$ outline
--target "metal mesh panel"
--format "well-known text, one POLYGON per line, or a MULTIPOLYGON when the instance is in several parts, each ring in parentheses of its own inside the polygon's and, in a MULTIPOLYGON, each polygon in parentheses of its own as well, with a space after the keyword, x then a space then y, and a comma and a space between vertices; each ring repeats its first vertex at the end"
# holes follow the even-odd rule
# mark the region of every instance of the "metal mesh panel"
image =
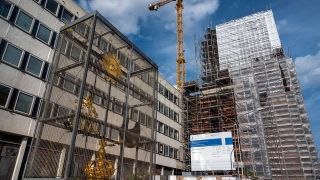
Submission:
POLYGON ((46 91, 41 116, 38 120, 28 159, 24 178, 55 178, 59 177, 70 178, 104 178, 117 177, 124 178, 128 175, 140 173, 132 167, 137 167, 138 161, 144 162, 147 171, 143 171, 144 175, 152 174, 155 157, 153 152, 154 142, 154 129, 156 113, 155 106, 156 93, 154 88, 157 83, 157 66, 97 12, 84 17, 61 29, 59 40, 51 69, 51 76, 46 91), (138 111, 138 118, 132 118, 131 113, 134 109, 138 111), (130 168, 126 166, 126 160, 131 163, 130 168))

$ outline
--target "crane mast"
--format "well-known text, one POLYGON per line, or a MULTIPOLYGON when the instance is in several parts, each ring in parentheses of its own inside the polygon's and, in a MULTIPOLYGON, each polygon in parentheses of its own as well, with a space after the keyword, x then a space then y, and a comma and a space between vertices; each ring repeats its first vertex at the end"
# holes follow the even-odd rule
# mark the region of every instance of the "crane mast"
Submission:
POLYGON ((150 4, 149 6, 149 10, 153 11, 154 10, 158 10, 160 7, 173 1, 176 1, 177 21, 176 23, 177 27, 177 50, 176 69, 176 81, 178 88, 180 92, 183 92, 183 88, 186 78, 186 63, 184 55, 183 40, 183 0, 162 0, 155 3, 150 4))

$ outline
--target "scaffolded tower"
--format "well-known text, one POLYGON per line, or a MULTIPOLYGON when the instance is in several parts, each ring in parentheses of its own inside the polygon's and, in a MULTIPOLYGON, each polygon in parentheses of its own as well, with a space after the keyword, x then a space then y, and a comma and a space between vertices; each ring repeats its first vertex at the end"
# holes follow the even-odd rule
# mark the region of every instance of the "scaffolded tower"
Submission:
MULTIPOLYGON (((241 162, 238 126, 236 119, 236 109, 234 96, 233 83, 227 70, 219 71, 218 52, 215 30, 207 29, 207 34, 205 34, 201 43, 200 47, 201 77, 201 81, 194 81, 186 83, 185 88, 185 99, 187 115, 185 123, 185 141, 188 142, 191 135, 219 132, 232 131, 234 150, 235 161, 241 162)), ((186 148, 186 170, 189 171, 191 170, 190 148, 187 144, 186 148)), ((237 173, 232 171, 228 172, 224 172, 193 172, 193 174, 200 175, 217 174, 228 175, 237 173)))
MULTIPOLYGON (((199 87, 195 83, 187 85, 189 92, 187 100, 189 109, 185 127, 186 131, 185 138, 187 139, 190 134, 220 131, 224 130, 234 123, 236 131, 234 135, 234 146, 238 147, 235 143, 240 142, 238 152, 235 158, 244 163, 244 168, 240 169, 241 176, 252 176, 267 179, 312 179, 319 171, 316 148, 314 144, 299 85, 291 58, 286 57, 282 48, 273 17, 272 11, 265 11, 217 25, 215 29, 208 29, 201 44, 202 77, 203 84, 199 87), (229 103, 225 106, 229 109, 229 114, 224 110, 223 104, 226 93, 230 99, 229 103), (205 102, 214 102, 209 105, 205 102), (230 113, 235 109, 235 114, 230 113), (226 126, 225 120, 229 120, 226 126), (238 136, 240 141, 236 141, 238 136)), ((187 146, 186 153, 190 152, 187 146)))
POLYGON ((42 112, 35 128, 35 133, 32 141, 25 171, 24 178, 52 178, 107 179, 115 176, 121 179, 127 179, 131 176, 142 178, 150 178, 153 173, 155 158, 154 149, 156 108, 157 66, 102 16, 97 12, 93 12, 62 28, 59 37, 59 41, 51 70, 51 74, 42 107, 42 112))

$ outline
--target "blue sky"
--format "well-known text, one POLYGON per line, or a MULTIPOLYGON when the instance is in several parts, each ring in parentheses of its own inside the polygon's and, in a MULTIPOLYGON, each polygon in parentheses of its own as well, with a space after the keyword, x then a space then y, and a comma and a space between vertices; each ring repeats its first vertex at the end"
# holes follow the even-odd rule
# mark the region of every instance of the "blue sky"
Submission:
MULTIPOLYGON (((315 143, 320 150, 320 40, 320 0, 203 0, 184 0, 184 25, 185 49, 187 64, 187 80, 192 80, 196 78, 199 71, 199 67, 195 57, 196 52, 195 47, 206 27, 212 27, 216 25, 233 19, 238 18, 257 12, 272 9, 275 19, 282 44, 285 52, 294 59, 304 98, 308 114, 310 119, 315 143)), ((173 84, 175 83, 175 64, 176 50, 175 15, 174 2, 163 7, 156 12, 149 12, 147 6, 154 0, 77 0, 80 5, 89 11, 93 10, 97 10, 101 13, 122 32, 125 34, 139 47, 159 65, 160 73, 173 84)))

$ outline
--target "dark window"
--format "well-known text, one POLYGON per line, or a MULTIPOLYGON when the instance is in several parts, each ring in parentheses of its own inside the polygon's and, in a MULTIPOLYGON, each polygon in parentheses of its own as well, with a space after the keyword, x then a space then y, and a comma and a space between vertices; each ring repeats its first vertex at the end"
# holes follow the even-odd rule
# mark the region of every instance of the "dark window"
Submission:
POLYGON ((178 159, 178 150, 176 149, 174 149, 174 158, 177 159, 178 159))
POLYGON ((57 11, 59 4, 54 0, 47 0, 45 5, 46 9, 47 9, 54 14, 58 13, 57 12, 57 11))
POLYGON ((168 113, 169 109, 167 106, 164 106, 164 115, 168 117, 168 113))
POLYGON ((70 75, 66 74, 65 76, 65 80, 63 86, 63 88, 69 91, 73 92, 75 87, 76 86, 72 83, 75 81, 75 78, 70 75))
POLYGON ((41 24, 40 23, 38 31, 36 36, 41 40, 47 43, 48 43, 51 35, 51 30, 41 24))
POLYGON ((84 24, 82 23, 77 25, 76 26, 75 31, 77 32, 84 37, 86 37, 86 27, 88 27, 84 24))
POLYGON ((1 85, 0 86, 0 106, 1 106, 5 107, 7 104, 8 99, 11 89, 11 88, 1 85))
POLYGON ((113 140, 117 141, 119 136, 119 131, 115 129, 111 129, 110 139, 111 138, 113 140))
POLYGON ((172 158, 175 156, 173 155, 174 153, 174 150, 171 146, 169 149, 169 157, 172 158))
POLYGON ((35 57, 31 55, 29 58, 28 65, 27 63, 26 71, 27 71, 37 76, 40 76, 41 71, 42 67, 43 61, 42 61, 35 57))
POLYGON ((116 100, 115 101, 114 106, 114 112, 120 114, 122 113, 122 106, 119 104, 121 103, 116 100))
POLYGON ((108 45, 108 44, 105 40, 101 38, 100 45, 100 49, 103 51, 107 51, 108 45))
POLYGON ((165 156, 169 156, 169 147, 165 145, 164 148, 164 154, 165 156))
POLYGON ((94 93, 93 99, 94 103, 99 104, 101 103, 101 97, 95 94, 94 93))
POLYGON ((167 136, 169 136, 169 127, 166 125, 165 124, 164 130, 164 134, 167 136))
POLYGON ((15 110, 29 114, 30 112, 33 100, 33 96, 25 94, 21 92, 20 91, 15 108, 15 110))
POLYGON ((69 42, 65 39, 63 39, 61 45, 61 53, 64 54, 66 53, 67 49, 68 45, 67 47, 68 43, 69 42))
POLYGON ((160 126, 158 126, 159 130, 160 133, 164 133, 164 124, 160 122, 159 123, 158 125, 160 126))
POLYGON ((73 18, 73 14, 68 11, 69 10, 64 9, 62 13, 61 20, 67 24, 71 22, 73 18))
POLYGON ((64 116, 68 115, 70 111, 68 109, 61 106, 59 106, 58 109, 57 116, 64 116))
POLYGON ((163 154, 163 144, 159 144, 159 154, 163 154))
POLYGON ((174 139, 179 140, 179 131, 175 130, 174 135, 174 139))
POLYGON ((76 46, 73 45, 72 47, 71 54, 70 56, 75 60, 79 61, 81 56, 81 49, 76 46))
POLYGON ((15 23, 17 26, 28 32, 30 32, 31 27, 33 22, 33 18, 22 11, 19 11, 19 13, 15 23))
POLYGON ((175 130, 173 128, 169 128, 169 136, 172 138, 174 138, 174 132, 175 130))
POLYGON ((3 60, 13 65, 18 66, 19 66, 19 63, 21 59, 22 54, 22 50, 19 49, 9 44, 8 44, 5 52, 3 58, 3 60))
POLYGON ((9 13, 11 8, 11 4, 5 1, 1 1, 0 6, 0 16, 5 17, 3 18, 8 18, 9 13))
POLYGON ((144 113, 140 113, 140 122, 142 125, 146 125, 146 115, 144 113))
POLYGON ((178 113, 174 112, 174 120, 177 122, 179 122, 179 118, 178 113))
POLYGON ((132 120, 137 122, 138 120, 138 111, 134 109, 132 112, 132 120))

